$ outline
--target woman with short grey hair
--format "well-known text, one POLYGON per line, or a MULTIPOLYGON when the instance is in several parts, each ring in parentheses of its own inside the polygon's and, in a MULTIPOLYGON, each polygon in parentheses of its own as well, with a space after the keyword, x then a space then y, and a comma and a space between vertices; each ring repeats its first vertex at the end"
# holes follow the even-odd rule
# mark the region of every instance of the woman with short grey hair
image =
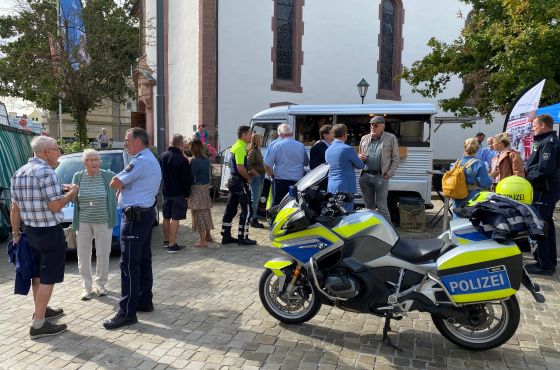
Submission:
POLYGON ((85 149, 82 155, 82 159, 85 167, 85 171, 77 172, 74 176, 72 182, 80 186, 74 210, 72 227, 77 233, 77 244, 78 266, 83 286, 82 300, 89 300, 92 296, 92 270, 91 266, 92 244, 92 239, 95 239, 96 257, 96 271, 95 282, 97 287, 96 291, 99 297, 107 295, 106 285, 108 281, 109 263, 113 227, 117 225, 117 211, 115 191, 108 186, 115 173, 100 168, 101 164, 99 152, 93 149, 85 149))

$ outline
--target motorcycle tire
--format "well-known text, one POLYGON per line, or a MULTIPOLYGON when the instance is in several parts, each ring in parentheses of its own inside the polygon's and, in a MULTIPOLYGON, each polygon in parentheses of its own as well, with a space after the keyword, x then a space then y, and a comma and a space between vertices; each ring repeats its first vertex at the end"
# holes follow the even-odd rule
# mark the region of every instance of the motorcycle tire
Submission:
MULTIPOLYGON (((520 318, 520 310, 518 301, 515 296, 511 296, 509 299, 499 302, 502 308, 503 322, 497 330, 492 334, 485 337, 476 337, 481 334, 476 330, 472 331, 472 328, 466 329, 461 334, 453 324, 449 322, 446 318, 436 314, 432 314, 432 320, 437 329, 446 339, 455 344, 468 350, 475 351, 479 351, 491 349, 499 346, 507 342, 515 333, 519 324, 520 318)), ((487 306, 493 303, 486 303, 487 306)), ((470 306, 465 306, 466 310, 470 306)))
POLYGON ((300 313, 291 314, 282 309, 274 304, 275 300, 271 293, 271 289, 272 280, 276 275, 270 270, 266 269, 262 275, 259 284, 259 296, 264 307, 268 312, 271 315, 279 321, 289 324, 297 324, 309 321, 311 319, 317 314, 321 306, 320 300, 318 296, 319 294, 311 284, 312 293, 310 297, 311 300, 307 308, 300 313))

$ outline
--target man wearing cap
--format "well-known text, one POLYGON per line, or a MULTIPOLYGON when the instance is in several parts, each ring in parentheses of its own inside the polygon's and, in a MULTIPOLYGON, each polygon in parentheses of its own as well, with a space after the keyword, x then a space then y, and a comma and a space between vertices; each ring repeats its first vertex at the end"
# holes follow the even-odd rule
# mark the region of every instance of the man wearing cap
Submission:
POLYGON ((360 142, 360 152, 359 156, 366 164, 361 174, 359 182, 366 208, 376 210, 390 222, 390 216, 387 204, 388 186, 389 180, 395 173, 399 163, 399 152, 397 138, 392 134, 384 131, 385 127, 385 118, 382 116, 374 116, 370 121, 370 125, 371 133, 364 136, 360 142))

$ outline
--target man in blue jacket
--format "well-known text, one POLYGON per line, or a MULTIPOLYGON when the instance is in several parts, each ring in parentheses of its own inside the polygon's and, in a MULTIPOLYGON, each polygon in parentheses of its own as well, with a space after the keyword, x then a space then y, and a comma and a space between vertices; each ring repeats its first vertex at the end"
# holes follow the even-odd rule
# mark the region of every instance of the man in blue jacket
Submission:
MULTIPOLYGON (((333 194, 340 192, 348 193, 354 195, 356 191, 355 169, 363 169, 365 164, 358 156, 352 147, 344 143, 348 138, 348 130, 346 124, 336 124, 333 128, 334 136, 334 140, 325 153, 325 158, 330 167, 328 178, 328 184, 327 191, 333 194)), ((354 207, 353 197, 350 199, 346 198, 345 207, 348 211, 352 211, 354 207)))

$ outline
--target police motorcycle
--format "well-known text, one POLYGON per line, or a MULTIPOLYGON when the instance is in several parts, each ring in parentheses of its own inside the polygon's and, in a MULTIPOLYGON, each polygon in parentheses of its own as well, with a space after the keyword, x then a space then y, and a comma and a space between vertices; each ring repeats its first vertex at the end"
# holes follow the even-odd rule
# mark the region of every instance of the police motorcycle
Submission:
POLYGON ((268 260, 259 283, 259 295, 264 308, 279 321, 290 324, 303 323, 313 318, 323 304, 354 312, 371 314, 384 318, 383 342, 394 347, 388 335, 391 320, 401 320, 408 312, 417 311, 429 313, 438 331, 452 343, 470 350, 487 350, 501 345, 510 339, 517 329, 520 318, 520 306, 515 294, 523 283, 537 301, 544 302, 544 297, 538 293, 539 287, 533 283, 522 265, 522 253, 515 243, 499 244, 479 233, 466 218, 451 224, 453 228, 436 239, 412 240, 401 238, 391 224, 375 211, 365 210, 347 213, 343 205, 344 196, 325 193, 316 186, 327 177, 329 166, 324 164, 311 171, 296 184, 278 206, 270 210, 274 219, 270 234, 272 245, 282 249, 288 256, 268 260))

